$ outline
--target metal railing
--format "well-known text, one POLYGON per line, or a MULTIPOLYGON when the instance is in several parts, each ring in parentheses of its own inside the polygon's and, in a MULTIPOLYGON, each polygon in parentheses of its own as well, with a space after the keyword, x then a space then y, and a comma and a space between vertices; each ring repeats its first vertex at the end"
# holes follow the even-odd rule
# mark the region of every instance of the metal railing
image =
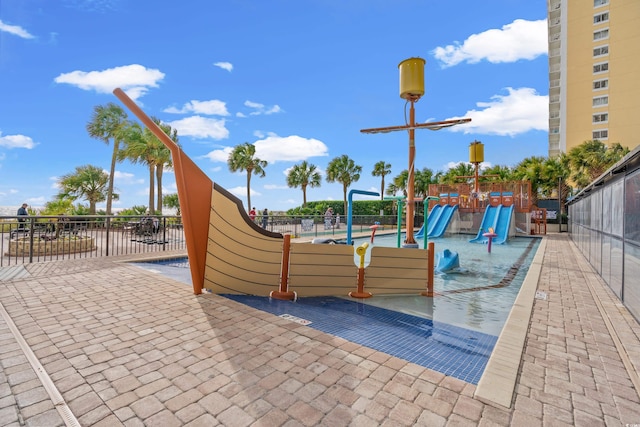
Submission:
POLYGON ((0 216, 0 266, 47 261, 133 254, 185 249, 186 247, 181 218, 176 216, 118 216, 0 216))
MULTIPOLYGON (((49 261, 110 256, 138 254, 187 249, 180 216, 109 216, 97 215, 95 216, 0 216, 0 267, 20 264, 49 261)), ((265 228, 270 231, 285 234, 290 234, 295 238, 306 238, 325 237, 338 239, 346 238, 346 217, 334 215, 330 220, 322 215, 303 216, 269 215, 265 228)), ((369 233, 371 225, 379 223, 378 231, 389 230, 394 232, 397 228, 397 215, 370 215, 354 216, 352 222, 352 233, 369 233)), ((422 224, 422 217, 417 217, 415 223, 416 228, 422 224)), ((258 225, 262 226, 262 217, 258 216, 255 220, 258 225)))
MULTIPOLYGON (((290 234, 295 238, 336 237, 341 238, 346 236, 347 229, 345 216, 333 215, 330 219, 322 215, 308 216, 299 216, 273 215, 268 218, 266 230, 286 234, 290 234)), ((371 231, 369 227, 377 223, 381 226, 377 231, 388 230, 397 230, 397 215, 354 215, 352 218, 352 232, 357 233, 362 232, 367 233, 371 231)), ((262 225, 262 217, 258 216, 255 221, 257 225, 262 225)), ((418 227, 423 223, 421 217, 416 219, 416 227, 418 227)))

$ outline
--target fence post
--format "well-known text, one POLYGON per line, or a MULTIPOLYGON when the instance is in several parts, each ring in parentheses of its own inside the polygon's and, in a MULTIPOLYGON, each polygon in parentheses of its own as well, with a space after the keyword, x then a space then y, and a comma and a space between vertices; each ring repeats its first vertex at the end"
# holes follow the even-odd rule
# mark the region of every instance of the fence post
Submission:
POLYGON ((33 263, 33 257, 34 237, 35 218, 30 216, 29 226, 29 236, 30 240, 29 251, 29 263, 33 263))
POLYGON ((106 256, 109 256, 109 252, 110 234, 110 216, 107 216, 106 219, 106 253, 105 251, 106 256))

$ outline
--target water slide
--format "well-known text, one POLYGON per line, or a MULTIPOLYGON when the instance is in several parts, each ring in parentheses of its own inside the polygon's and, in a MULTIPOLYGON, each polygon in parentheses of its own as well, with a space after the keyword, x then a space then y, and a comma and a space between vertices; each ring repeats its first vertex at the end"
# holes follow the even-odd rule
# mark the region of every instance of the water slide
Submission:
POLYGON ((507 207, 503 206, 495 229, 498 236, 492 241, 497 244, 501 244, 505 243, 509 236, 509 233, 511 221, 514 215, 513 214, 515 206, 513 205, 507 207))
POLYGON ((501 205, 494 207, 490 206, 486 208, 482 222, 476 238, 470 240, 470 242, 479 243, 488 243, 488 238, 483 236, 483 234, 488 232, 491 227, 497 235, 493 240, 494 243, 499 244, 505 243, 508 238, 509 229, 514 209, 514 205, 507 207, 501 205))
MULTIPOLYGON (((429 238, 436 237, 440 237, 443 235, 452 219, 453 215, 458 208, 458 205, 451 206, 449 205, 435 205, 432 209, 427 218, 426 225, 427 223, 427 235, 429 238)), ((415 237, 424 238, 424 223, 421 228, 415 236, 415 237)))

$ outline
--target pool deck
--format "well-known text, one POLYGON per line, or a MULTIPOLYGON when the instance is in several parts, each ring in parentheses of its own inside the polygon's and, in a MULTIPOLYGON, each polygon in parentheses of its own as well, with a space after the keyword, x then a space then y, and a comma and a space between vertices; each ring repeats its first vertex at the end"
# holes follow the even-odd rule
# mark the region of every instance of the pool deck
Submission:
POLYGON ((524 426, 620 426, 640 424, 640 326, 572 244, 567 233, 546 235, 542 249, 531 268, 539 274, 529 275, 480 383, 476 386, 212 294, 195 296, 187 285, 122 262, 134 257, 110 257, 31 264, 0 269, 0 426, 47 426, 70 425, 95 426, 308 426, 441 425, 524 426))

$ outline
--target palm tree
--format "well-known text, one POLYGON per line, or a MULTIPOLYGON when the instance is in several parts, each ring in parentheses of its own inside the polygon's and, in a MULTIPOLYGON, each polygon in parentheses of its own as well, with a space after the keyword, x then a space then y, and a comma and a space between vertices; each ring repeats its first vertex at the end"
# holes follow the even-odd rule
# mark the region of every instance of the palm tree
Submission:
POLYGON ((151 214, 155 213, 155 195, 154 191, 155 187, 155 152, 162 143, 150 132, 145 127, 144 129, 137 123, 131 123, 128 129, 125 144, 118 154, 118 160, 128 159, 134 164, 140 163, 144 164, 148 167, 150 184, 149 191, 149 199, 148 209, 151 214))
POLYGON ((475 170, 474 166, 470 163, 464 162, 460 162, 446 171, 443 175, 440 176, 439 183, 453 184, 462 180, 466 182, 471 182, 473 178, 457 178, 464 176, 469 177, 475 175, 475 170))
POLYGON ((254 174, 263 177, 266 175, 264 169, 268 164, 268 162, 255 157, 255 145, 246 142, 235 147, 230 154, 227 163, 231 172, 246 171, 247 175, 247 205, 249 209, 251 207, 250 192, 250 185, 251 175, 254 174))
POLYGON ((374 168, 372 172, 372 176, 377 177, 381 177, 381 190, 380 192, 381 200, 384 200, 385 176, 391 173, 391 164, 384 161, 380 161, 374 164, 374 168))
POLYGON ((111 139, 114 144, 109 176, 106 201, 106 214, 110 216, 112 203, 114 186, 115 166, 117 161, 120 143, 123 139, 123 130, 128 126, 127 114, 121 107, 114 103, 109 103, 105 106, 95 106, 90 122, 86 124, 86 129, 90 137, 99 139, 108 145, 111 139))
POLYGON ((533 156, 524 159, 520 163, 516 165, 513 171, 513 176, 515 179, 528 180, 531 185, 530 205, 536 206, 538 202, 538 196, 544 186, 544 182, 543 173, 545 161, 544 157, 533 156))
POLYGON ((362 167, 355 164, 355 162, 346 155, 342 155, 331 160, 327 167, 327 176, 326 178, 327 182, 340 182, 343 186, 343 198, 344 210, 343 214, 347 214, 347 190, 350 185, 359 180, 362 167))
POLYGON ((480 178, 484 181, 511 181, 513 173, 512 169, 508 166, 499 165, 495 165, 488 168, 482 169, 482 175, 480 178), (487 176, 487 177, 483 179, 482 176, 487 176), (487 175, 498 175, 496 176, 490 176, 487 175))
POLYGON ((421 197, 426 198, 429 194, 429 185, 437 182, 434 179, 433 171, 428 168, 424 168, 421 170, 417 170, 414 177, 414 181, 415 197, 421 197))
POLYGON ((180 209, 180 205, 178 195, 177 193, 174 193, 166 195, 163 198, 163 205, 168 208, 171 208, 176 209, 176 216, 180 216, 181 212, 180 209))
POLYGON ((39 213, 42 215, 63 215, 72 214, 74 208, 72 199, 64 197, 64 198, 58 197, 51 201, 45 203, 45 208, 39 213))
POLYGON ((303 161, 300 165, 294 165, 287 175, 287 186, 294 188, 301 187, 303 194, 303 203, 302 207, 306 207, 307 200, 306 193, 307 186, 312 188, 319 187, 321 182, 321 177, 320 173, 316 171, 316 166, 312 164, 307 163, 307 161, 303 161))
MULTIPOLYGON (((162 193, 162 179, 165 165, 171 167, 172 165, 171 152, 160 140, 158 145, 154 144, 155 150, 154 154, 157 189, 157 202, 156 206, 160 216, 162 213, 163 200, 162 193)), ((177 130, 172 128, 170 125, 163 123, 158 119, 152 117, 152 119, 176 145, 180 146, 177 130)), ((147 129, 145 129, 145 135, 149 138, 158 139, 147 129)))
POLYGON ((394 177, 392 183, 387 187, 386 194, 388 195, 395 196, 400 190, 406 199, 407 195, 408 170, 405 169, 398 175, 394 177))
POLYGON ((544 194, 548 196, 555 190, 557 189, 558 198, 560 201, 560 218, 562 216, 564 204, 568 198, 571 190, 568 181, 571 171, 569 165, 569 158, 565 153, 561 153, 560 155, 546 160, 543 167, 543 176, 544 180, 543 189, 544 194))
MULTIPOLYGON (((84 199, 89 202, 89 213, 94 216, 96 212, 96 204, 103 201, 107 198, 108 193, 109 175, 100 168, 92 165, 77 166, 75 172, 62 176, 59 182, 61 189, 57 197, 60 199, 72 199, 70 200, 84 199)), ((111 192, 113 199, 118 200, 119 195, 111 192)))
POLYGON ((623 147, 618 143, 614 143, 610 147, 598 140, 589 140, 571 149, 568 154, 571 171, 570 179, 580 188, 586 187, 589 183, 593 181, 629 152, 628 148, 623 147))

